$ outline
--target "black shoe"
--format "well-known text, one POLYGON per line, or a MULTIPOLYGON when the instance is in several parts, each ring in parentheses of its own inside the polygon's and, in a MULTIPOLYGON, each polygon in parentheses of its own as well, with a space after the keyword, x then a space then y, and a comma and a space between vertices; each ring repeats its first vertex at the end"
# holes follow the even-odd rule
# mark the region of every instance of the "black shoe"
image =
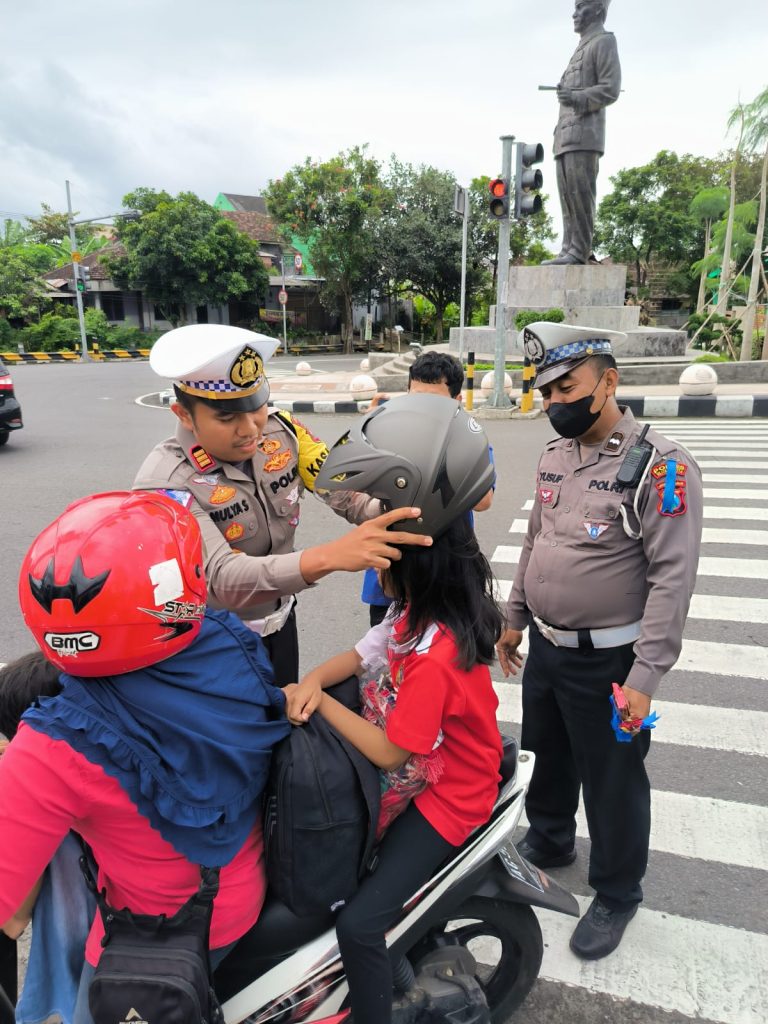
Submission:
POLYGON ((535 848, 525 838, 515 845, 518 853, 533 865, 544 870, 554 868, 568 866, 574 862, 577 855, 575 849, 559 854, 547 854, 535 848))
POLYGON ((620 943, 627 926, 637 912, 638 904, 624 911, 610 909, 596 896, 587 911, 579 922, 570 940, 570 949, 579 957, 589 960, 595 960, 605 957, 614 951, 620 943))

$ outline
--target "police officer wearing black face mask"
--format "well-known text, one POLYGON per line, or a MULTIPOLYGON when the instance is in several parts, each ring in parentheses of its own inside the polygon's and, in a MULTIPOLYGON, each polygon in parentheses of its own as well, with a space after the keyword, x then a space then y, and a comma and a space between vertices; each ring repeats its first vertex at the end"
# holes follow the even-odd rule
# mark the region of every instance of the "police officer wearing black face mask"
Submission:
POLYGON ((560 437, 548 443, 539 463, 534 504, 507 609, 508 628, 496 646, 504 675, 515 674, 523 661, 518 652, 526 626, 529 630, 529 652, 523 676, 522 746, 537 755, 526 803, 529 830, 517 849, 541 869, 563 866, 575 861, 576 812, 581 788, 591 842, 588 880, 597 895, 571 937, 571 950, 584 959, 599 959, 616 949, 642 898, 641 882, 647 865, 650 823, 650 786, 643 761, 650 747, 650 731, 633 727, 621 742, 612 722, 612 683, 620 684, 632 720, 648 718, 655 689, 680 655, 684 625, 696 576, 702 524, 702 475, 688 452, 653 430, 644 429, 615 399, 619 377, 611 345, 625 336, 599 329, 536 322, 523 331, 524 350, 537 369, 534 385, 541 391, 545 411, 560 437))

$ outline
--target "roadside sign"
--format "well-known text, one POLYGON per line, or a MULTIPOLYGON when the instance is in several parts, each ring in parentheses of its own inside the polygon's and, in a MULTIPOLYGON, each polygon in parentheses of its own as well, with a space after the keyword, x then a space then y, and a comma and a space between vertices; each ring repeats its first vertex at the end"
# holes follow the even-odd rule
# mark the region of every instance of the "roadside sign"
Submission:
POLYGON ((370 342, 372 339, 372 330, 373 318, 371 313, 367 313, 365 318, 364 339, 365 341, 370 342))
POLYGON ((467 190, 461 186, 457 184, 454 191, 453 209, 455 213, 461 216, 464 216, 466 208, 467 194, 467 190))
POLYGON ((82 258, 82 254, 78 251, 73 251, 71 255, 73 263, 80 263, 82 258))
POLYGON ((278 300, 280 304, 284 306, 287 304, 288 297, 287 290, 281 289, 278 294, 278 300))
POLYGON ((302 254, 298 253, 294 255, 294 266, 297 271, 301 271, 303 264, 303 259, 302 254))

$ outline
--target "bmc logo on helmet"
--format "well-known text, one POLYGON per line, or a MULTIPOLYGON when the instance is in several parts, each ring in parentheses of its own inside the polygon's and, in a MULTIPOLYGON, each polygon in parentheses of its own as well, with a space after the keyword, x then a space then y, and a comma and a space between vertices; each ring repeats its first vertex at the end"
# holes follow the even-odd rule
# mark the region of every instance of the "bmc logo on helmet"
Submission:
POLYGON ((45 643, 55 652, 63 656, 69 656, 96 650, 99 646, 101 638, 93 632, 61 633, 48 632, 44 634, 45 643))

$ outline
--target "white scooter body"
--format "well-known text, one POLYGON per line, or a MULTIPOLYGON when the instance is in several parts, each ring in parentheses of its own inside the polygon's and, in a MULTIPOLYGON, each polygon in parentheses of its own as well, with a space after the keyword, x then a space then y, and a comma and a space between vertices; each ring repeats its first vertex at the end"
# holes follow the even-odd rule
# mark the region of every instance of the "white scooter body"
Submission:
MULTIPOLYGON (((534 755, 523 751, 515 759, 516 747, 507 741, 507 754, 502 770, 502 784, 492 816, 486 825, 476 830, 450 861, 440 869, 406 904, 401 917, 387 935, 387 944, 395 955, 409 952, 439 921, 462 918, 457 912, 468 897, 479 896, 514 904, 538 905, 577 916, 580 910, 573 896, 519 856, 511 840, 522 813, 526 792, 532 775, 534 755)), ((227 1024, 247 1021, 251 1024, 311 1024, 337 1024, 345 1020, 349 1011, 343 1008, 348 992, 332 922, 327 929, 291 953, 225 1002, 223 1008, 227 1024)), ((540 964, 541 950, 529 987, 533 984, 540 964)), ((269 930, 264 937, 269 948, 269 930)))

